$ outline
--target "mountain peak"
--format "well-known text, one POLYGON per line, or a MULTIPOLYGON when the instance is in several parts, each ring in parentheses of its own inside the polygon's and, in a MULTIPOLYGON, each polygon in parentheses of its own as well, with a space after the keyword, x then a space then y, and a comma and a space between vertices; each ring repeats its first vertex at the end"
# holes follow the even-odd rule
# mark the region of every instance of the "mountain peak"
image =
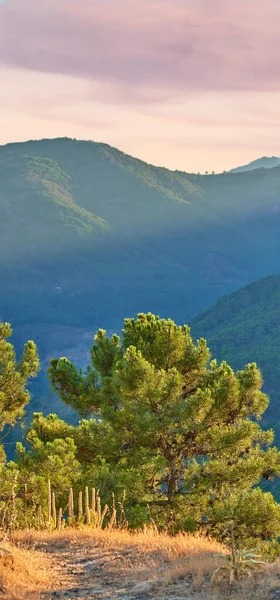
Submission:
POLYGON ((280 166, 280 157, 274 156, 267 157, 265 156, 260 158, 259 158, 245 165, 235 168, 230 171, 232 173, 244 172, 263 168, 265 169, 269 169, 280 166))

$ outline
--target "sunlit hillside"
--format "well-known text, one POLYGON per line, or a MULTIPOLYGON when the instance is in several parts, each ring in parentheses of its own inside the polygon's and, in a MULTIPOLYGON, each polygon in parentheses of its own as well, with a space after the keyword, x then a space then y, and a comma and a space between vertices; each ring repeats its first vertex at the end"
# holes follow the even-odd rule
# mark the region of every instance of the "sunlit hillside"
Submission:
MULTIPOLYGON (((124 154, 108 145, 72 140, 66 138, 13 144, 0 147, 0 213, 0 318, 13 324, 15 331, 14 341, 17 347, 26 338, 35 339, 38 345, 44 372, 49 356, 62 353, 65 346, 81 364, 85 364, 88 340, 99 326, 119 331, 124 317, 134 315, 141 311, 149 311, 184 322, 208 307, 222 295, 258 278, 278 271, 280 210, 280 168, 235 174, 208 175, 190 174, 154 167, 124 154)), ((49 403, 50 394, 43 373, 34 389, 36 411, 49 403)))

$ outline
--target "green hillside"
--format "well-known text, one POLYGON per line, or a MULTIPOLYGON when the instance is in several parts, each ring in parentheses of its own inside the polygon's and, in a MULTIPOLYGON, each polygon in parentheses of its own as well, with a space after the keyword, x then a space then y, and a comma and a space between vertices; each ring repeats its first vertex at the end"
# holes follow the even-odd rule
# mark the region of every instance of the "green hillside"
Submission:
POLYGON ((280 389, 279 385, 280 375, 280 275, 262 279, 220 299, 215 305, 191 321, 192 333, 195 338, 202 335, 206 337, 213 355, 220 359, 226 359, 235 369, 242 368, 247 362, 256 362, 262 371, 264 379, 264 389, 272 397, 268 412, 267 424, 273 427, 276 432, 278 444, 280 444, 280 389))
MULTIPOLYGON (((5 145, 0 148, 0 319, 12 322, 15 332, 14 341, 17 347, 26 338, 36 339, 45 370, 49 356, 69 353, 75 362, 86 363, 89 340, 98 327, 119 331, 124 317, 150 311, 183 323, 204 310, 223 295, 259 278, 279 271, 280 241, 280 167, 243 173, 202 176, 154 167, 131 157, 107 145, 63 138, 5 145)), ((34 398, 30 409, 59 410, 50 398, 43 375, 33 387, 34 398)))
POLYGON ((1 305, 3 314, 17 324, 46 321, 82 326, 110 320, 119 322, 125 312, 149 309, 166 314, 172 310, 177 319, 187 318, 204 309, 220 296, 264 275, 277 271, 280 243, 278 234, 280 219, 280 168, 250 173, 201 176, 157 168, 128 156, 106 145, 65 139, 36 141, 0 147, 0 239, 1 305))

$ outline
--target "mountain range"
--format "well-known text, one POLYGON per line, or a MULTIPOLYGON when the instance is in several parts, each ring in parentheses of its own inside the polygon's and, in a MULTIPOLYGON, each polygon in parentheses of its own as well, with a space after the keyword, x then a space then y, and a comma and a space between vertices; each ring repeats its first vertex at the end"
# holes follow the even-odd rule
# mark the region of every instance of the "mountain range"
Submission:
MULTIPOLYGON (((280 166, 206 176, 154 167, 104 144, 60 138, 0 146, 0 319, 11 322, 14 328, 14 342, 18 350, 27 337, 37 342, 42 361, 42 373, 32 388, 33 397, 29 411, 40 410, 69 414, 47 390, 45 370, 50 356, 67 355, 81 365, 86 364, 92 338, 97 328, 102 327, 110 331, 121 329, 123 318, 141 312, 151 311, 181 323, 191 321, 195 331, 209 339, 212 347, 218 354, 235 357, 230 336, 228 348, 215 346, 220 325, 210 328, 211 313, 203 313, 200 320, 193 319, 222 297, 256 280, 280 272, 280 166)), ((236 314, 231 310, 230 319, 236 314)))

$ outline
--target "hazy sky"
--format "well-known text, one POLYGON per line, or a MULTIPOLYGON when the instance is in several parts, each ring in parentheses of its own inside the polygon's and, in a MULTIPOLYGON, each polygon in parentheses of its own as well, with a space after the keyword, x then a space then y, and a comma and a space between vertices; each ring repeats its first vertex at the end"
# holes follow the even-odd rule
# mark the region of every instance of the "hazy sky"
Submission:
POLYGON ((246 162, 262 155, 280 155, 280 0, 144 0, 4 0, 0 1, 0 143, 34 138, 67 136, 106 142, 149 162, 188 171, 223 170, 246 162))

